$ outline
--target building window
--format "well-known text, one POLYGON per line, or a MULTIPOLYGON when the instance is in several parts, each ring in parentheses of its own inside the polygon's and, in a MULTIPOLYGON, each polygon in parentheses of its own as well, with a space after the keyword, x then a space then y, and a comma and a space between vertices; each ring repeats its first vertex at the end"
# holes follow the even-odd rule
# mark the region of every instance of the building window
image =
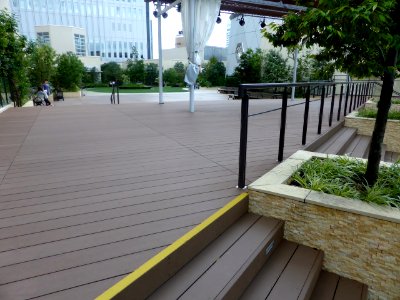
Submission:
POLYGON ((83 35, 78 34, 74 34, 75 40, 75 46, 76 54, 79 56, 85 56, 86 54, 85 47, 86 49, 85 42, 85 36, 83 35))
POLYGON ((50 45, 50 39, 49 32, 38 32, 37 35, 37 39, 39 43, 46 44, 50 45))

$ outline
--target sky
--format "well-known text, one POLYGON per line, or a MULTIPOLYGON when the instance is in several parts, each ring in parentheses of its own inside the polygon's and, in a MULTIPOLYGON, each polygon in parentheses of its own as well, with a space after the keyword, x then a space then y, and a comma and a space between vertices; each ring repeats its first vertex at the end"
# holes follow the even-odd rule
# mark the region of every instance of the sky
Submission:
MULTIPOLYGON (((170 49, 175 47, 175 38, 178 32, 182 30, 181 18, 181 14, 177 12, 175 8, 173 8, 168 11, 168 16, 166 19, 162 18, 162 49, 170 49)), ((222 21, 220 24, 215 24, 213 32, 207 44, 211 46, 226 47, 227 26, 229 21, 229 15, 221 13, 221 17, 222 21)), ((153 28, 153 56, 155 59, 158 58, 158 30, 157 19, 153 17, 152 13, 155 9, 151 1, 150 8, 151 19, 153 28)))

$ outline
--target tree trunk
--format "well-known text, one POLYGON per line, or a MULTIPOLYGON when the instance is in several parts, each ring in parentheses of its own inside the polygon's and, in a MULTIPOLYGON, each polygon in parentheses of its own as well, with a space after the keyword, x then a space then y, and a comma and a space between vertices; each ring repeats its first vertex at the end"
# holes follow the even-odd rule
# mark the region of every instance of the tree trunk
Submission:
POLYGON ((390 109, 395 77, 395 70, 394 66, 396 66, 398 53, 396 48, 390 49, 388 54, 384 73, 382 90, 378 104, 378 109, 374 129, 371 140, 370 149, 368 159, 367 169, 365 174, 365 178, 369 186, 373 186, 376 182, 378 178, 380 159, 381 161, 381 155, 382 145, 387 123, 389 109, 390 109))

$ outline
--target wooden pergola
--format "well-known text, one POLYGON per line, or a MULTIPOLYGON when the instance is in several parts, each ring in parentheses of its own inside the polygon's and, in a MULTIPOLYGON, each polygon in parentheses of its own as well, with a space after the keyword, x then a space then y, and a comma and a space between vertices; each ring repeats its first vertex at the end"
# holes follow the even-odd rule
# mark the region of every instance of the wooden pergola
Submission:
MULTIPOLYGON (((290 0, 282 0, 284 1, 274 0, 221 0, 221 11, 229 12, 233 13, 250 15, 272 17, 281 17, 285 15, 290 11, 301 11, 305 8, 297 5, 296 6, 296 1, 290 0)), ((161 0, 160 3, 170 5, 177 1, 171 0, 161 0)), ((151 0, 145 2, 158 2, 158 1, 151 0)))

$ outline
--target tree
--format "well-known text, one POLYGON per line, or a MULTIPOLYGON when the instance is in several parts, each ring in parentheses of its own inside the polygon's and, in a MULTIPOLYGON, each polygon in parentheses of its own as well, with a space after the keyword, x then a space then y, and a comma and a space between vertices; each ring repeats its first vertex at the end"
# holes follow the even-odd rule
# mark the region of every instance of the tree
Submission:
POLYGON ((287 63, 287 59, 284 59, 282 55, 276 50, 270 50, 263 55, 261 70, 261 80, 266 83, 281 82, 285 82, 290 81, 291 73, 291 68, 287 63))
POLYGON ((178 84, 179 80, 179 78, 177 72, 174 68, 168 68, 170 69, 166 69, 163 73, 163 79, 166 85, 170 86, 174 86, 178 84))
POLYGON ((173 67, 176 72, 177 76, 177 80, 176 85, 183 86, 184 84, 185 72, 186 74, 185 65, 181 62, 176 62, 173 67))
POLYGON ((223 86, 225 83, 225 77, 226 69, 224 64, 215 57, 211 57, 209 61, 205 64, 203 69, 201 73, 200 73, 202 78, 212 86, 223 86))
POLYGON ((335 71, 335 66, 332 62, 328 62, 323 60, 318 60, 314 58, 311 58, 310 63, 311 61, 311 68, 310 79, 313 80, 332 80, 333 75, 335 71))
POLYGON ((324 0, 316 1, 302 0, 297 3, 307 7, 306 11, 299 13, 290 13, 286 15, 282 24, 274 26, 274 32, 270 33, 265 31, 264 35, 275 45, 292 47, 300 44, 309 47, 313 45, 319 45, 322 49, 315 59, 334 62, 336 67, 343 71, 360 78, 372 76, 380 76, 383 80, 383 85, 378 105, 378 110, 371 142, 366 173, 364 175, 366 182, 371 186, 375 183, 378 177, 381 149, 393 92, 394 80, 400 69, 400 63, 398 59, 400 47, 400 1, 390 0, 367 0, 363 1, 355 0, 332 1, 324 0))
POLYGON ((5 10, 1 10, 0 13, 0 78, 4 78, 8 81, 10 88, 12 100, 15 102, 16 106, 22 106, 22 100, 27 95, 29 86, 27 72, 28 61, 26 56, 27 44, 25 37, 18 35, 18 27, 16 22, 12 16, 5 10))
POLYGON ((120 81, 122 78, 122 70, 119 64, 115 62, 108 62, 110 63, 105 63, 101 65, 102 77, 102 82, 107 84, 112 81, 120 81))
POLYGON ((99 73, 96 67, 93 67, 89 69, 86 69, 86 71, 83 77, 83 83, 86 85, 92 85, 97 83, 100 79, 99 73))
POLYGON ((57 55, 54 49, 50 45, 33 42, 29 45, 30 53, 28 57, 29 64, 29 68, 28 70, 30 82, 32 86, 40 86, 46 80, 50 80, 55 73, 56 69, 56 59, 57 55))
POLYGON ((261 82, 261 71, 262 53, 261 49, 256 49, 254 52, 252 49, 248 49, 246 52, 241 55, 239 65, 235 69, 234 76, 238 79, 240 83, 257 83, 261 82))
POLYGON ((129 78, 132 83, 143 83, 145 78, 145 68, 143 60, 139 59, 141 60, 128 60, 127 68, 125 72, 126 74, 129 78))
POLYGON ((145 65, 145 74, 144 83, 147 85, 152 85, 150 86, 156 85, 156 81, 158 77, 158 65, 154 63, 150 63, 145 65))
POLYGON ((74 91, 78 90, 82 82, 82 79, 85 72, 85 68, 83 64, 75 54, 71 52, 67 52, 66 54, 62 54, 58 57, 57 62, 56 75, 55 73, 54 80, 55 86, 69 91, 74 91))

